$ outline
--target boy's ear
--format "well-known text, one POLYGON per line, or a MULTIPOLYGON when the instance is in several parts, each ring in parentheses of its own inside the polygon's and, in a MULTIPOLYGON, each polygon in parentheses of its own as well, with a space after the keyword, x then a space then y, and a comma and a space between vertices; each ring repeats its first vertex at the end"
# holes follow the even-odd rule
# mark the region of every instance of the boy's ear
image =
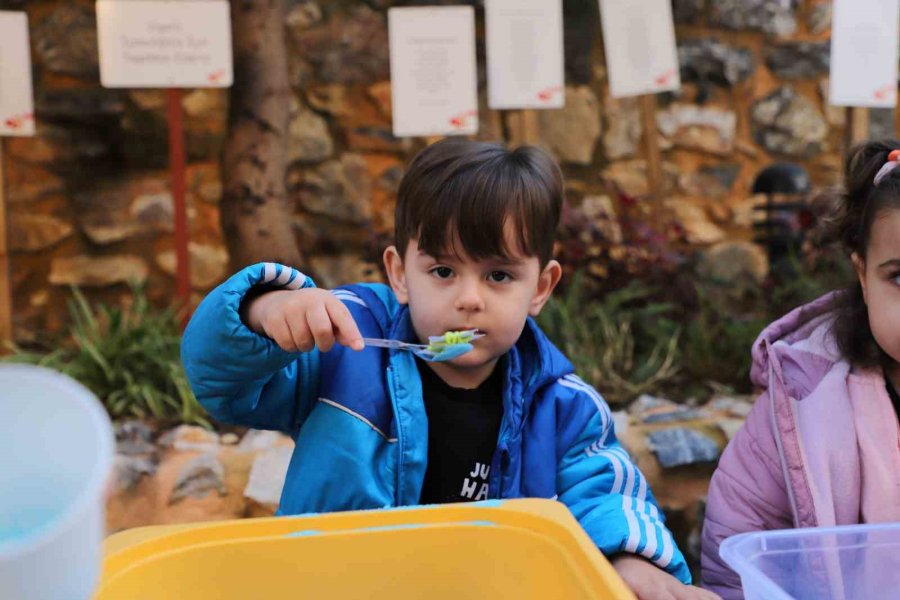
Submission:
POLYGON ((545 304, 549 299, 553 291, 561 279, 562 270, 558 261, 554 260, 550 260, 541 273, 539 277, 536 293, 531 302, 529 309, 529 314, 533 317, 537 317, 545 304))
POLYGON ((396 296, 399 303, 404 304, 408 304, 408 291, 406 282, 405 269, 402 258, 394 245, 390 245, 385 251, 383 255, 383 259, 390 285, 396 296))

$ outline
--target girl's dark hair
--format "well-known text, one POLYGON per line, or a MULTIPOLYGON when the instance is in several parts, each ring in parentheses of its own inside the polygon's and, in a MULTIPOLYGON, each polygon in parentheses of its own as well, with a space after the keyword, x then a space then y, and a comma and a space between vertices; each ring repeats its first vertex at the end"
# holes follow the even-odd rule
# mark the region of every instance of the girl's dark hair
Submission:
POLYGON ((416 156, 400 184, 395 215, 395 244, 402 258, 410 240, 415 238, 421 250, 433 256, 461 253, 454 245, 458 240, 466 254, 475 259, 507 257, 517 250, 526 256, 538 256, 542 268, 551 258, 564 195, 562 174, 557 164, 546 152, 530 145, 511 150, 501 145, 449 137, 430 146, 416 156), (513 226, 518 248, 508 248, 503 229, 509 220, 513 226))
MULTIPOLYGON (((891 151, 900 149, 900 140, 881 140, 862 143, 851 149, 846 159, 843 190, 837 196, 833 214, 828 223, 828 239, 840 242, 849 255, 855 254, 865 260, 873 222, 883 211, 900 208, 900 166, 889 173, 876 186, 874 180, 877 173, 887 162, 891 151)), ((861 284, 857 280, 848 288, 835 296, 834 307, 836 314, 833 331, 839 349, 844 358, 854 367, 872 367, 884 365, 887 356, 874 339, 871 329, 861 284)))

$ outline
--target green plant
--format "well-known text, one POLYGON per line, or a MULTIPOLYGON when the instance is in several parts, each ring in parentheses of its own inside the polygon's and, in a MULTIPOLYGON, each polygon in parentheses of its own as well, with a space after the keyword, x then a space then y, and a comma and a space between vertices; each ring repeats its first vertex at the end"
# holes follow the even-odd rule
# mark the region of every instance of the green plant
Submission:
POLYGON ((549 301, 538 320, 547 334, 572 361, 578 374, 597 388, 612 405, 630 401, 639 395, 659 388, 671 381, 678 371, 678 345, 680 330, 667 316, 674 310, 671 304, 650 302, 650 290, 638 283, 632 283, 625 287, 606 294, 600 299, 592 299, 584 292, 581 275, 577 273, 567 291, 549 301))
POLYGON ((72 321, 69 338, 57 349, 46 353, 17 350, 5 360, 42 365, 62 372, 81 382, 99 397, 113 418, 136 417, 178 421, 210 426, 204 411, 193 395, 180 360, 179 314, 175 309, 157 310, 149 302, 142 287, 133 285, 132 302, 125 307, 97 304, 93 308, 79 290, 73 288, 69 309, 72 321))

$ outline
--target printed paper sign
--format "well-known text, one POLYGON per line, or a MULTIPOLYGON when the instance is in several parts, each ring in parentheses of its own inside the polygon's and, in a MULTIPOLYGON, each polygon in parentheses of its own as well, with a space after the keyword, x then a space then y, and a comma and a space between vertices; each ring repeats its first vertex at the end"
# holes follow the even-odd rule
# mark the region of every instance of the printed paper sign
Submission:
POLYGON ((898 70, 898 44, 900 40, 900 0, 833 0, 833 11, 831 50, 829 103, 839 106, 878 107, 894 107, 896 103, 898 70))
POLYGON ((615 98, 676 90, 681 86, 673 20, 670 0, 599 0, 606 61, 609 76, 611 96, 615 98))
POLYGON ((101 82, 104 87, 156 88, 161 87, 229 87, 232 82, 231 26, 228 2, 217 0, 185 0, 176 2, 157 0, 98 0, 96 6, 101 82))
POLYGON ((0 135, 9 136, 33 136, 35 132, 29 38, 27 16, 24 12, 0 11, 0 135))
POLYGON ((466 134, 475 134, 478 129, 478 112, 474 9, 469 6, 450 6, 446 7, 421 7, 391 8, 388 12, 393 119, 393 132, 396 137, 466 134))
POLYGON ((486 41, 489 107, 496 109, 541 108, 560 108, 564 106, 564 61, 562 0, 486 0, 486 41))

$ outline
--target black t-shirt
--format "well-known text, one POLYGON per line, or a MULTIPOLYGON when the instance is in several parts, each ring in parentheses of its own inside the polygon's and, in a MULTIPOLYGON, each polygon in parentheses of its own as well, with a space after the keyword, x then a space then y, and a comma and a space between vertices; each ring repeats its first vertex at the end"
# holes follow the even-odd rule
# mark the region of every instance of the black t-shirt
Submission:
POLYGON ((503 410, 501 368, 496 368, 490 377, 475 389, 452 388, 421 360, 417 359, 417 365, 422 379, 424 403, 428 420, 428 462, 420 500, 420 504, 437 504, 483 500, 488 497, 491 462, 496 449, 503 410))

